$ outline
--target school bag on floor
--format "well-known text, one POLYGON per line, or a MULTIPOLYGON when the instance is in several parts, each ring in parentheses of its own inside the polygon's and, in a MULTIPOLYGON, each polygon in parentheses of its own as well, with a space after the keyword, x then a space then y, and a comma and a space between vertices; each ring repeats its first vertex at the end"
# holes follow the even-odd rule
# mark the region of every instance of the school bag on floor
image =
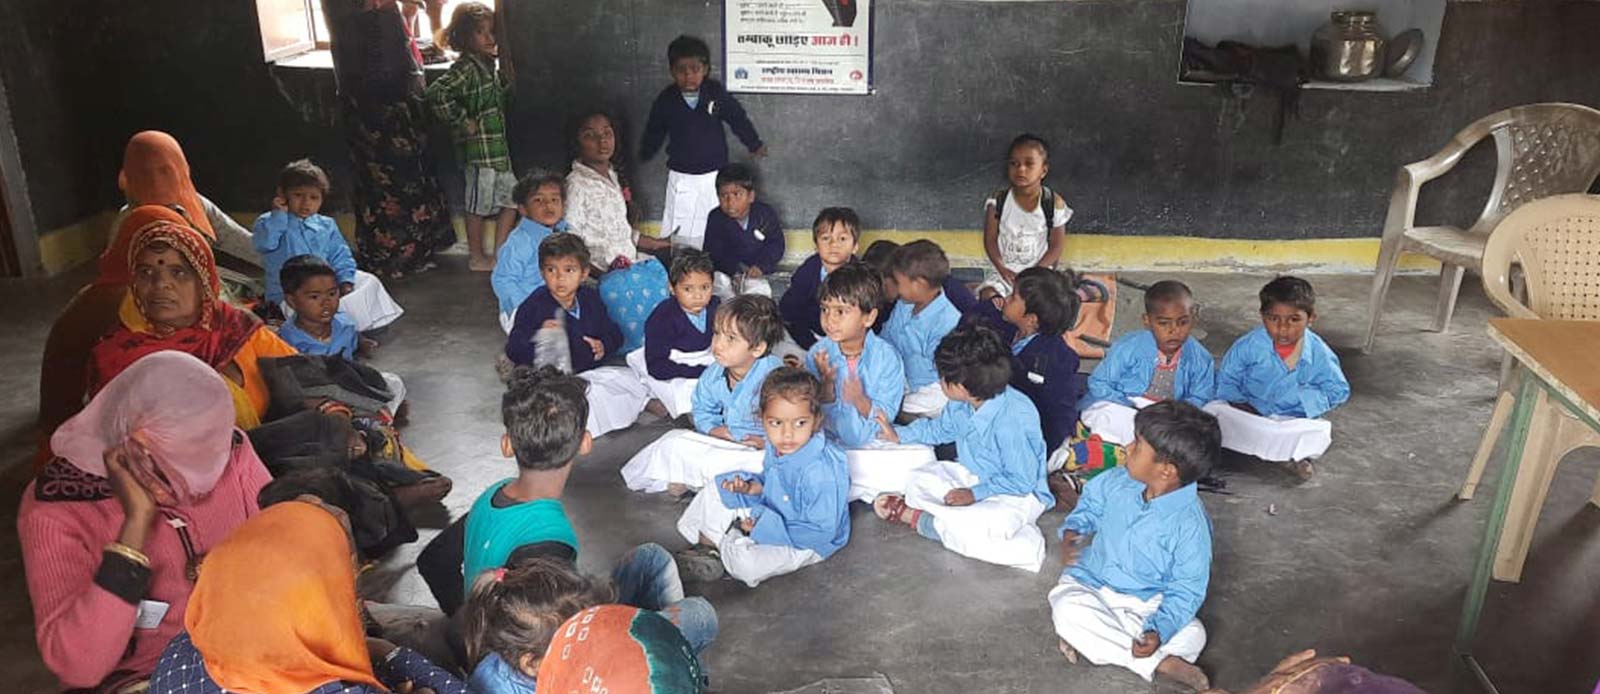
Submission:
POLYGON ((643 346, 645 325, 649 316, 660 302, 670 296, 667 268, 659 260, 650 257, 633 263, 630 267, 609 272, 600 279, 599 290, 609 316, 620 328, 624 338, 621 354, 625 354, 643 346))

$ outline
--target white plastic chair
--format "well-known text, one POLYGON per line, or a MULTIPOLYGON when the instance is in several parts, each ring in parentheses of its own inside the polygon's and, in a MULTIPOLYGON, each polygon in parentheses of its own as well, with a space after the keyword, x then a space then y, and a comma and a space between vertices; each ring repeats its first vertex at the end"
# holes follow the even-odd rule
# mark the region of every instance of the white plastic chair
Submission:
POLYGON ((1515 107, 1489 115, 1463 129, 1440 151, 1428 159, 1403 166, 1399 170, 1387 214, 1371 294, 1368 326, 1362 352, 1372 351, 1384 300, 1403 252, 1416 252, 1438 259, 1442 264, 1440 289, 1433 330, 1447 331, 1466 269, 1480 270, 1486 238, 1505 216, 1529 201, 1560 194, 1587 192, 1600 172, 1600 111, 1577 104, 1545 103, 1515 107), (1451 226, 1414 226, 1417 201, 1421 186, 1448 173, 1471 147, 1492 134, 1498 155, 1496 177, 1489 199, 1478 221, 1465 231, 1451 226))
MULTIPOLYGON (((1600 196, 1568 194, 1530 202, 1506 217, 1488 238, 1483 257, 1483 286, 1491 301, 1513 318, 1600 321, 1600 196), (1513 291, 1512 266, 1518 266, 1526 301, 1519 300, 1513 291)), ((1526 444, 1496 556, 1493 576, 1502 581, 1518 581, 1538 518, 1559 461, 1577 447, 1600 446, 1600 435, 1573 417, 1540 388, 1537 396, 1526 444)), ((1470 500, 1501 432, 1517 401, 1503 368, 1501 388, 1491 419, 1458 497, 1470 500)), ((1600 482, 1589 501, 1600 506, 1600 482)))

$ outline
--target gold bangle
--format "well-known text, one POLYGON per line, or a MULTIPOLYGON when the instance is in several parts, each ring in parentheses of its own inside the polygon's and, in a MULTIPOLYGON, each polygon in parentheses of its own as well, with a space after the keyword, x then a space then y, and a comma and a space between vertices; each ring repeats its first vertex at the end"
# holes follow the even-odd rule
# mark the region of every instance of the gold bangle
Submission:
POLYGON ((105 551, 113 553, 123 557, 146 568, 151 568, 151 563, 149 557, 142 552, 129 546, 119 542, 114 542, 107 544, 104 548, 105 551))

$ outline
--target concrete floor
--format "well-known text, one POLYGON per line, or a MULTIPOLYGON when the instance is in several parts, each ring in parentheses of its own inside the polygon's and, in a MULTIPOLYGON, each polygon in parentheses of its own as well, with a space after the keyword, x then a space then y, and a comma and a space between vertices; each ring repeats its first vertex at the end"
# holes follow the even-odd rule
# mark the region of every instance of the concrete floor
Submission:
MULTIPOLYGON (((1475 502, 1452 499, 1489 416, 1500 356, 1483 332, 1492 308, 1470 281, 1450 334, 1425 333, 1435 289, 1429 277, 1398 278, 1376 354, 1363 356, 1351 349, 1363 327, 1368 277, 1315 276, 1322 313, 1316 327, 1341 354, 1355 397, 1331 415, 1337 437, 1313 481, 1298 485, 1276 468, 1233 460, 1222 472, 1231 495, 1202 495, 1214 522, 1216 550, 1210 594, 1200 614, 1211 636, 1200 663, 1220 686, 1243 687, 1292 650, 1311 646, 1407 678, 1433 692, 1472 691, 1449 675, 1448 649, 1497 479, 1497 457, 1475 502)), ((880 522, 858 503, 851 544, 827 562, 750 590, 729 581, 700 588, 718 607, 723 632, 707 657, 716 690, 741 693, 791 691, 826 678, 856 678, 864 690, 885 682, 896 692, 1145 692, 1154 688, 1124 670, 1067 665, 1057 652, 1044 598, 1058 571, 1053 547, 1044 572, 1034 575, 963 559, 899 527, 880 522)), ((488 483, 513 474, 515 464, 499 456, 499 390, 491 364, 503 341, 486 275, 465 273, 461 258, 447 258, 442 270, 390 286, 409 313, 389 334, 375 365, 404 374, 414 407, 406 439, 422 457, 457 481, 446 506, 459 515, 488 483)), ((1587 450, 1570 457, 1558 474, 1521 584, 1494 584, 1477 648, 1503 692, 1587 692, 1600 675, 1599 510, 1585 504, 1600 466, 1600 455, 1587 450)), ((663 497, 627 492, 616 472, 629 455, 665 430, 659 422, 604 437, 573 474, 567 499, 583 544, 583 566, 600 573, 629 545, 651 540, 679 548, 672 524, 683 507, 663 497)), ((0 403, 0 452, 10 495, 0 507, 10 523, 32 440, 38 358, 50 319, 87 275, 81 271, 57 280, 1 283, 0 388, 12 395, 0 403)), ((0 671, 9 691, 48 691, 52 679, 37 661, 14 532, 1 536, 0 671)), ((1257 321, 1254 295, 1265 275, 1184 275, 1200 299, 1203 341, 1217 355, 1257 321)), ((403 548, 364 583, 393 602, 432 603, 411 565, 419 545, 403 548)), ((1137 323, 1139 292, 1123 288, 1122 329, 1137 323)), ((1046 514, 1040 524, 1053 532, 1062 515, 1046 514)))

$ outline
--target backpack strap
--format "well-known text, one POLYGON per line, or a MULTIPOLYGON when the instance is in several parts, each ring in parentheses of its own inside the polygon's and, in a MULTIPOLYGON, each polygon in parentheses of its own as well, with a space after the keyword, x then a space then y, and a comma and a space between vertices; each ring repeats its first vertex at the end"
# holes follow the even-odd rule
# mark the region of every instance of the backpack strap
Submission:
POLYGON ((1041 191, 1041 205, 1044 215, 1046 230, 1047 234, 1053 227, 1053 219, 1055 196, 1052 190, 1047 186, 1042 186, 1041 191))
POLYGON ((994 215, 997 220, 1002 216, 1003 210, 1009 191, 1009 186, 999 189, 993 196, 995 202, 994 215))

